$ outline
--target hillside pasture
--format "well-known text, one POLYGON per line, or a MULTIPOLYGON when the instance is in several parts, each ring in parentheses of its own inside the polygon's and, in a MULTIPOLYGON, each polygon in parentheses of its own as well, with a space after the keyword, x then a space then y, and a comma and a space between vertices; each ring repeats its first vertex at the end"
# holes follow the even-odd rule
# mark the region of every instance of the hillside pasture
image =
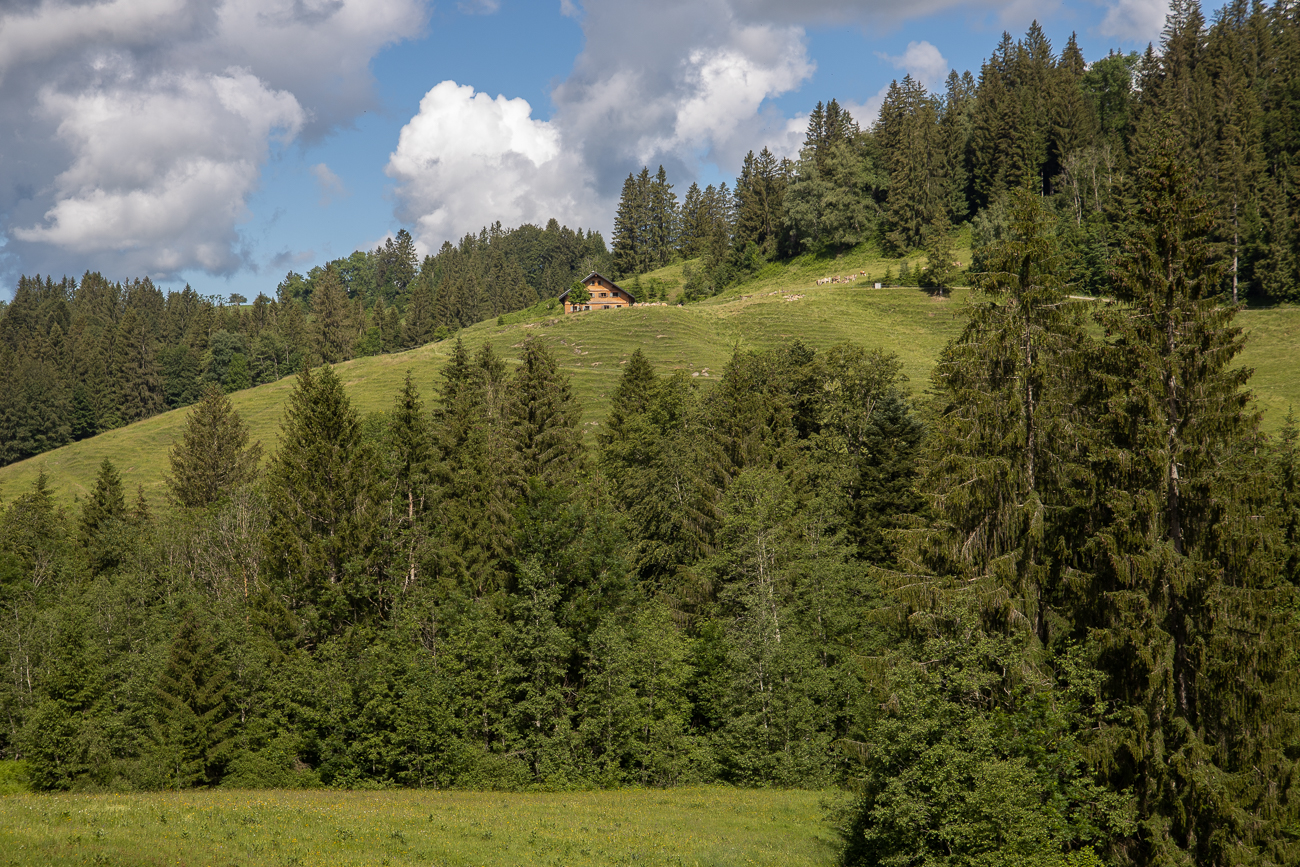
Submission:
MULTIPOLYGON (((583 432, 590 445, 607 414, 609 396, 627 359, 639 347, 662 374, 682 370, 703 384, 718 378, 734 350, 767 349, 800 340, 820 350, 847 341, 897 354, 912 393, 923 392, 942 347, 961 331, 967 290, 937 293, 915 288, 870 288, 888 272, 896 276, 902 260, 883 258, 871 244, 841 254, 806 254, 785 263, 769 264, 743 284, 704 302, 681 307, 671 303, 565 315, 552 302, 477 324, 459 333, 472 353, 486 342, 513 363, 530 337, 545 342, 566 371, 583 406, 583 432), (866 272, 855 283, 818 285, 818 279, 866 272)), ((11 497, 28 488, 44 470, 59 500, 67 505, 89 494, 100 462, 107 456, 117 466, 129 491, 141 485, 150 501, 162 502, 168 449, 182 430, 189 410, 181 408, 0 469, 0 496, 11 497)), ((1267 431, 1277 431, 1291 406, 1300 406, 1300 307, 1244 309, 1237 320, 1250 337, 1240 362, 1256 371, 1251 381, 1267 431)), ((440 388, 439 372, 451 353, 455 340, 445 340, 404 352, 352 360, 336 367, 355 406, 362 414, 388 411, 408 369, 428 403, 440 388)), ((231 401, 248 423, 251 439, 261 441, 269 458, 278 440, 280 419, 294 380, 289 378, 232 394, 231 401)), ((673 299, 681 293, 684 262, 640 276, 643 285, 657 279, 673 299)), ((962 230, 954 254, 963 265, 969 264, 969 229, 962 230)), ((909 268, 924 268, 924 257, 912 257, 909 268)))
MULTIPOLYGON (((848 340, 898 353, 913 390, 923 388, 934 359, 946 341, 960 331, 960 298, 939 297, 918 289, 900 288, 876 290, 857 286, 813 286, 801 279, 795 284, 747 293, 735 293, 703 305, 657 305, 565 315, 540 305, 528 313, 482 322, 459 333, 471 353, 486 342, 512 362, 518 358, 525 341, 533 337, 546 343, 571 379, 584 408, 583 427, 590 444, 608 412, 608 397, 630 355, 639 347, 663 374, 682 369, 702 383, 719 377, 734 350, 771 348, 797 339, 822 349, 848 340)), ((70 503, 89 494, 99 465, 106 456, 115 463, 129 492, 141 485, 150 501, 162 501, 168 449, 182 430, 189 410, 181 408, 0 469, 0 495, 8 497, 27 489, 43 470, 60 501, 70 503)), ((355 407, 363 414, 389 410, 408 369, 428 403, 441 385, 438 374, 452 352, 455 340, 447 340, 399 353, 355 359, 336 368, 355 407)), ((277 442, 283 406, 295 383, 289 378, 231 394, 232 403, 248 423, 251 439, 261 441, 269 455, 277 442)))

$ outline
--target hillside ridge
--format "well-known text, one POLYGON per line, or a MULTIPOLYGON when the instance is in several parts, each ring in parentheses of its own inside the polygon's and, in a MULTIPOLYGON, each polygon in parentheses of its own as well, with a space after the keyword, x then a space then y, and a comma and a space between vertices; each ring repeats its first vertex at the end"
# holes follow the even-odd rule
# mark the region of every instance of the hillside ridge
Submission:
MULTIPOLYGON (((627 309, 565 315, 545 304, 465 328, 457 335, 472 349, 488 341, 513 364, 528 337, 544 340, 571 378, 583 408, 583 430, 590 445, 608 409, 608 397, 624 361, 639 347, 660 371, 686 370, 703 382, 719 375, 735 350, 768 348, 797 338, 820 350, 847 341, 897 353, 913 394, 922 391, 941 348, 961 330, 965 289, 943 296, 913 287, 870 288, 896 261, 882 259, 869 248, 856 248, 840 256, 801 256, 787 263, 771 263, 748 280, 712 298, 691 305, 647 304, 627 309), (861 272, 856 283, 817 283, 821 278, 861 272)), ((28 489, 43 470, 58 499, 68 505, 88 493, 100 463, 107 457, 118 467, 129 490, 141 485, 150 501, 161 501, 169 447, 182 429, 190 407, 184 407, 0 468, 0 496, 8 499, 28 489)), ((1300 404, 1300 386, 1290 360, 1300 355, 1300 307, 1242 311, 1239 321, 1251 336, 1241 362, 1256 369, 1251 383, 1269 430, 1279 427, 1290 406, 1300 404)), ((427 404, 439 388, 438 373, 455 343, 454 337, 402 352, 359 358, 335 365, 352 401, 361 415, 388 410, 409 369, 427 404)), ((260 440, 268 456, 275 450, 283 404, 293 387, 293 376, 231 394, 232 403, 248 423, 251 440, 260 440)), ((679 263, 622 282, 658 282, 672 300, 679 295, 685 263, 679 263)), ((957 250, 961 262, 969 261, 969 250, 957 250)))

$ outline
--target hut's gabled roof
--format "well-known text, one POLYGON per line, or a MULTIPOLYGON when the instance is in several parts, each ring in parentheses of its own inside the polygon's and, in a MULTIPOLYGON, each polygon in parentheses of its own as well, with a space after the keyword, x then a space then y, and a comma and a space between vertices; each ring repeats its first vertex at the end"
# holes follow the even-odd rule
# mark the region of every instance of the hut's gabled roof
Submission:
MULTIPOLYGON (((610 284, 611 287, 625 294, 632 303, 636 303, 635 297, 625 289, 603 275, 593 271, 580 281, 585 285, 590 285, 590 281, 594 278, 599 278, 610 284)), ((562 302, 569 293, 572 287, 569 288, 558 296, 557 300, 562 302)))

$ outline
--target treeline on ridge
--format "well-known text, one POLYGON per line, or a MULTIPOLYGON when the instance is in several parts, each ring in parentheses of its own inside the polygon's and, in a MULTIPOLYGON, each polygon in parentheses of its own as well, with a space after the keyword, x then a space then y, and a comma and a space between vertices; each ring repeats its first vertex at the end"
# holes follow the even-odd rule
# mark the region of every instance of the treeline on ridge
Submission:
POLYGON ((654 177, 646 170, 625 180, 611 245, 617 272, 626 276, 661 266, 676 257, 703 260, 688 264, 686 298, 708 298, 769 262, 808 253, 832 253, 869 241, 895 257, 922 249, 934 271, 920 278, 939 287, 951 282, 952 227, 970 223, 976 270, 985 267, 979 253, 1007 229, 1007 192, 1028 185, 1048 202, 1071 284, 1080 292, 1113 296, 1116 261, 1132 231, 1136 157, 1170 127, 1178 128, 1181 157, 1196 169, 1197 187, 1212 208, 1212 258, 1229 264, 1218 288, 1235 302, 1274 303, 1300 301, 1300 16, 1293 3, 1230 2, 1207 22, 1195 0, 1175 0, 1159 48, 1086 61, 1072 35, 1059 53, 1036 22, 1018 42, 1006 33, 977 74, 951 72, 941 93, 930 93, 910 76, 892 83, 871 129, 862 129, 835 99, 813 109, 799 157, 780 160, 766 148, 748 154, 733 188, 691 185, 680 204, 662 167, 654 177))
POLYGON ((544 229, 528 225, 504 231, 498 223, 418 261, 410 235, 403 229, 374 251, 362 251, 311 269, 306 276, 291 271, 277 287, 274 299, 260 293, 251 303, 237 294, 227 300, 202 296, 190 288, 165 294, 147 278, 120 284, 91 271, 80 280, 20 277, 12 303, 0 306, 0 466, 196 401, 202 385, 213 382, 228 393, 275 380, 296 372, 305 362, 330 363, 417 347, 481 320, 527 308, 560 292, 589 271, 607 266, 608 254, 600 233, 569 230, 552 219, 544 229))

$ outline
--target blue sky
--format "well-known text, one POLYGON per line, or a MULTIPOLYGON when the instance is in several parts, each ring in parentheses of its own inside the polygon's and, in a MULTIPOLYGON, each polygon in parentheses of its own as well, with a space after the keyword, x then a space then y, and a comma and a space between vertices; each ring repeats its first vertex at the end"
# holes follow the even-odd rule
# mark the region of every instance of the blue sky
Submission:
POLYGON ((116 280, 148 275, 168 289, 189 283, 207 295, 272 293, 282 275, 370 246, 406 227, 426 250, 499 218, 506 226, 555 218, 608 233, 622 177, 644 164, 664 164, 677 188, 733 178, 746 150, 765 146, 793 155, 812 105, 834 97, 868 121, 889 81, 906 73, 937 86, 948 69, 977 71, 1005 28, 1018 38, 1036 17, 1058 49, 1075 31, 1088 60, 1158 40, 1165 0, 1071 0, 1067 2, 920 0, 905 4, 867 0, 660 0, 652 5, 624 0, 483 0, 437 4, 406 0, 19 0, 0 13, 0 298, 9 297, 19 273, 79 274, 93 268, 116 280))

